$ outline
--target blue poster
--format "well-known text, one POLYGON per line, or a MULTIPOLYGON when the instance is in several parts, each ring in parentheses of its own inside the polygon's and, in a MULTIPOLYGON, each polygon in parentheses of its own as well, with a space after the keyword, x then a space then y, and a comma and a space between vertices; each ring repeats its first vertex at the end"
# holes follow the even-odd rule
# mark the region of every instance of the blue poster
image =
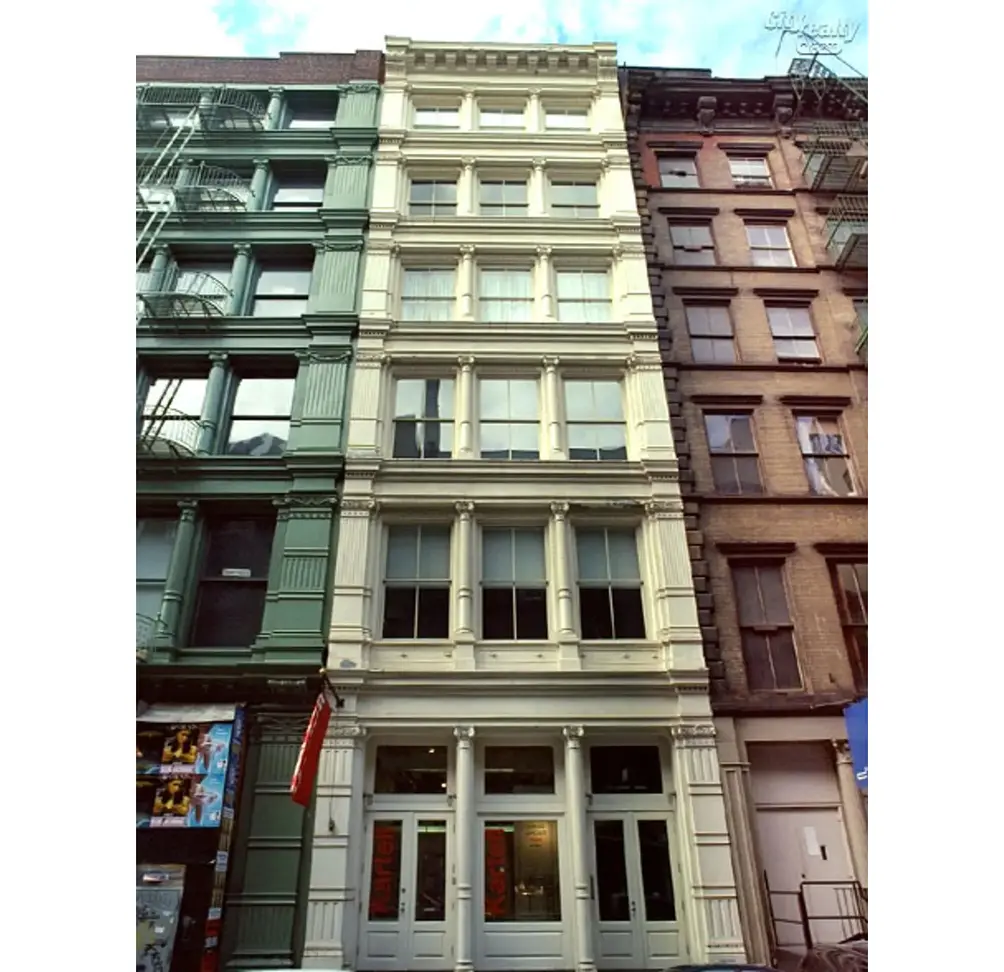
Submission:
POLYGON ((868 786, 868 700, 866 698, 846 708, 844 713, 848 737, 848 742, 855 774, 859 787, 863 790, 867 790, 868 786))

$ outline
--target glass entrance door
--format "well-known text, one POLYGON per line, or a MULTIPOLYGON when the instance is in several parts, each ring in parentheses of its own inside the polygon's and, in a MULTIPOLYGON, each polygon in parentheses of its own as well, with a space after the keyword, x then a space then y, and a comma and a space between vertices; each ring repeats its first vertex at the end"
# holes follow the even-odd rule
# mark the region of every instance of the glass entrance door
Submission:
POLYGON ((358 968, 362 970, 442 970, 452 968, 452 937, 449 930, 453 902, 447 898, 447 869, 452 866, 452 820, 445 814, 433 812, 428 814, 387 812, 373 815, 368 822, 366 832, 367 862, 364 878, 365 893, 360 931, 358 968))
POLYGON ((670 851, 671 816, 664 813, 591 814, 593 864, 592 893, 595 904, 597 966, 606 969, 664 968, 667 964, 682 957, 674 884, 674 868, 670 851))

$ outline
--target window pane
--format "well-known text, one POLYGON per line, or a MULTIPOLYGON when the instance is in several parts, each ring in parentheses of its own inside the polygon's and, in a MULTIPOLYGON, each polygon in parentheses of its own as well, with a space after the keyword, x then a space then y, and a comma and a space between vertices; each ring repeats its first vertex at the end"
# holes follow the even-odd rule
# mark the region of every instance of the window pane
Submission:
POLYGON ((635 536, 633 532, 624 532, 609 530, 607 533, 611 579, 616 581, 638 580, 639 574, 635 536))
POLYGON ((497 582, 511 584, 514 579, 512 530, 485 530, 482 534, 482 581, 487 582, 497 582))
POLYGON ((552 821, 485 822, 485 921, 561 922, 558 864, 557 823, 552 821))
POLYGON ((596 878, 599 918, 601 922, 613 921, 628 922, 631 918, 626 863, 626 850, 623 820, 595 820, 594 825, 594 835, 596 862, 596 878))
POLYGON ((493 299, 513 299, 532 300, 533 296, 532 287, 532 276, 530 270, 482 270, 480 274, 480 293, 482 297, 493 299))
POLYGON ((516 636, 515 627, 514 598, 513 588, 509 586, 500 587, 484 587, 482 591, 482 638, 486 640, 514 640, 516 636))
POLYGON ((672 877, 668 831, 665 820, 638 820, 637 824, 646 921, 676 921, 675 900, 672 877))
POLYGON ((539 455, 539 426, 535 423, 522 423, 510 425, 509 432, 511 458, 521 460, 537 459, 539 455))
POLYGON ((319 205, 323 200, 323 186, 309 187, 290 187, 278 187, 273 198, 274 205, 319 205))
POLYGON ((454 383, 452 379, 435 379, 402 379, 397 382, 395 412, 396 417, 406 417, 440 419, 453 419, 454 383))
POLYGON ((414 579, 418 577, 418 527, 391 527, 388 533, 388 544, 385 576, 388 580, 393 579, 414 579))
POLYGON ((493 460, 503 460, 509 458, 510 444, 510 425, 502 423, 482 423, 479 431, 480 439, 480 454, 482 458, 493 460))
POLYGON ((546 576, 544 539, 542 530, 513 530, 515 569, 515 579, 518 584, 531 586, 544 584, 546 576))
POLYGON ((535 380, 521 380, 509 380, 509 402, 510 418, 517 420, 535 420, 539 418, 540 410, 538 395, 538 386, 535 380))
POLYGON ((626 440, 624 425, 596 425, 592 427, 598 451, 598 458, 602 461, 623 461, 627 459, 626 440))
POLYGON ((291 411, 295 382, 293 378, 248 378, 240 380, 235 398, 233 414, 237 416, 288 416, 291 411))
POLYGON ((270 298, 255 300, 252 309, 252 316, 257 317, 287 318, 298 317, 306 312, 307 306, 307 298, 279 299, 270 298))
POLYGON ((178 520, 152 518, 137 520, 136 579, 155 580, 166 579, 174 544, 178 520))
POLYGON ((442 795, 447 786, 448 746, 388 746, 378 745, 376 752, 374 791, 380 794, 429 794, 442 795))
POLYGON ((576 540, 578 572, 580 580, 604 581, 608 579, 605 535, 603 531, 582 530, 577 532, 576 540))
POLYGON ((543 794, 554 793, 554 750, 548 746, 486 746, 485 751, 485 795, 504 794, 543 794))
POLYGON ((158 379, 151 384, 147 397, 144 412, 147 416, 152 414, 155 408, 169 408, 186 416, 197 417, 201 416, 205 396, 207 380, 203 378, 187 378, 179 380, 173 379, 158 379))
POLYGON ((508 383, 504 380, 486 380, 479 382, 480 410, 480 418, 490 420, 505 419, 509 418, 509 394, 508 383))
POLYGON ((263 269, 259 275, 256 288, 256 295, 272 295, 276 296, 295 295, 305 295, 309 293, 312 271, 306 270, 263 269))
POLYGON ((579 129, 587 127, 587 113, 583 112, 546 112, 546 128, 570 128, 579 129))
POLYGON ((247 648, 254 642, 260 631, 266 596, 266 582, 241 582, 232 580, 218 583, 206 582, 200 584, 193 626, 192 644, 199 647, 222 647, 247 648))
POLYGON ((451 574, 449 562, 450 556, 450 530, 445 528, 422 528, 420 532, 419 553, 419 576, 424 580, 449 580, 451 574))
POLYGON ((447 829, 445 821, 429 821, 423 820, 418 823, 417 846, 415 913, 415 921, 435 921, 440 922, 445 920, 446 859, 446 847, 447 829))
POLYGON ((403 823, 399 820, 375 820, 373 827, 373 841, 370 866, 371 873, 368 912, 368 921, 398 921, 400 896, 402 840, 403 823))
POLYGON ((415 638, 417 602, 417 592, 414 586, 395 586, 387 584, 384 594, 384 613, 382 634, 385 639, 415 638))
POLYGON ((593 405, 593 395, 592 384, 587 381, 566 381, 564 385, 566 412, 566 418, 570 421, 588 421, 592 419, 593 405))
POLYGON ((274 522, 269 519, 237 519, 226 521, 219 521, 210 527, 203 576, 208 577, 222 577, 233 571, 240 571, 240 575, 263 579, 267 577, 274 531, 274 522))
POLYGON ((592 745, 590 749, 590 789, 593 794, 608 795, 628 793, 641 794, 659 794, 663 792, 662 768, 658 746, 604 746, 592 745))
POLYGON ((734 587, 737 600, 737 611, 739 624, 743 626, 751 626, 766 624, 764 609, 762 604, 757 576, 757 571, 755 567, 734 567, 732 570, 734 587))
POLYGON ((613 616, 614 639, 636 639, 640 640, 646 637, 643 608, 640 588, 636 587, 626 588, 612 588, 610 592, 613 616))
POLYGON ((212 297, 219 297, 219 285, 229 287, 232 268, 230 264, 210 265, 179 267, 173 289, 179 292, 190 293, 204 293, 212 297), (207 279, 207 274, 214 279, 207 279))
POLYGON ((787 601, 781 569, 774 567, 764 567, 757 570, 764 605, 765 621, 767 625, 786 625, 790 622, 787 601))
POLYGON ((283 454, 288 443, 290 420, 244 419, 236 419, 231 422, 227 441, 226 452, 230 455, 261 456, 277 456, 283 454))

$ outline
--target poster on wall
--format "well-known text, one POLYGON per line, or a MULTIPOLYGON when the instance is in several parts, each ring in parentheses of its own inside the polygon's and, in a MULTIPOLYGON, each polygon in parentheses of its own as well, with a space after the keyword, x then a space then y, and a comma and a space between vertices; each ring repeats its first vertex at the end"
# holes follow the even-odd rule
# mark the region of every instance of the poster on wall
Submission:
POLYGON ((184 888, 185 867, 181 865, 163 865, 159 866, 141 866, 137 868, 136 914, 137 918, 136 947, 136 972, 164 972, 170 968, 179 919, 184 888))
POLYGON ((136 824, 137 828, 215 828, 221 825, 235 726, 235 722, 207 724, 187 723, 166 724, 140 724, 137 733, 137 812, 136 824))

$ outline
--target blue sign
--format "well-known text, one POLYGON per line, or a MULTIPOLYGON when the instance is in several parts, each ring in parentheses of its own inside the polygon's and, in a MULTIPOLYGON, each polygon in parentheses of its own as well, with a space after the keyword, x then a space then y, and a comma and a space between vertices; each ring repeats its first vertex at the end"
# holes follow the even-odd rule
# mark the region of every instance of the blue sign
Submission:
POLYGON ((854 772, 860 788, 866 791, 868 786, 868 700, 866 698, 847 707, 844 712, 850 750, 854 772))

